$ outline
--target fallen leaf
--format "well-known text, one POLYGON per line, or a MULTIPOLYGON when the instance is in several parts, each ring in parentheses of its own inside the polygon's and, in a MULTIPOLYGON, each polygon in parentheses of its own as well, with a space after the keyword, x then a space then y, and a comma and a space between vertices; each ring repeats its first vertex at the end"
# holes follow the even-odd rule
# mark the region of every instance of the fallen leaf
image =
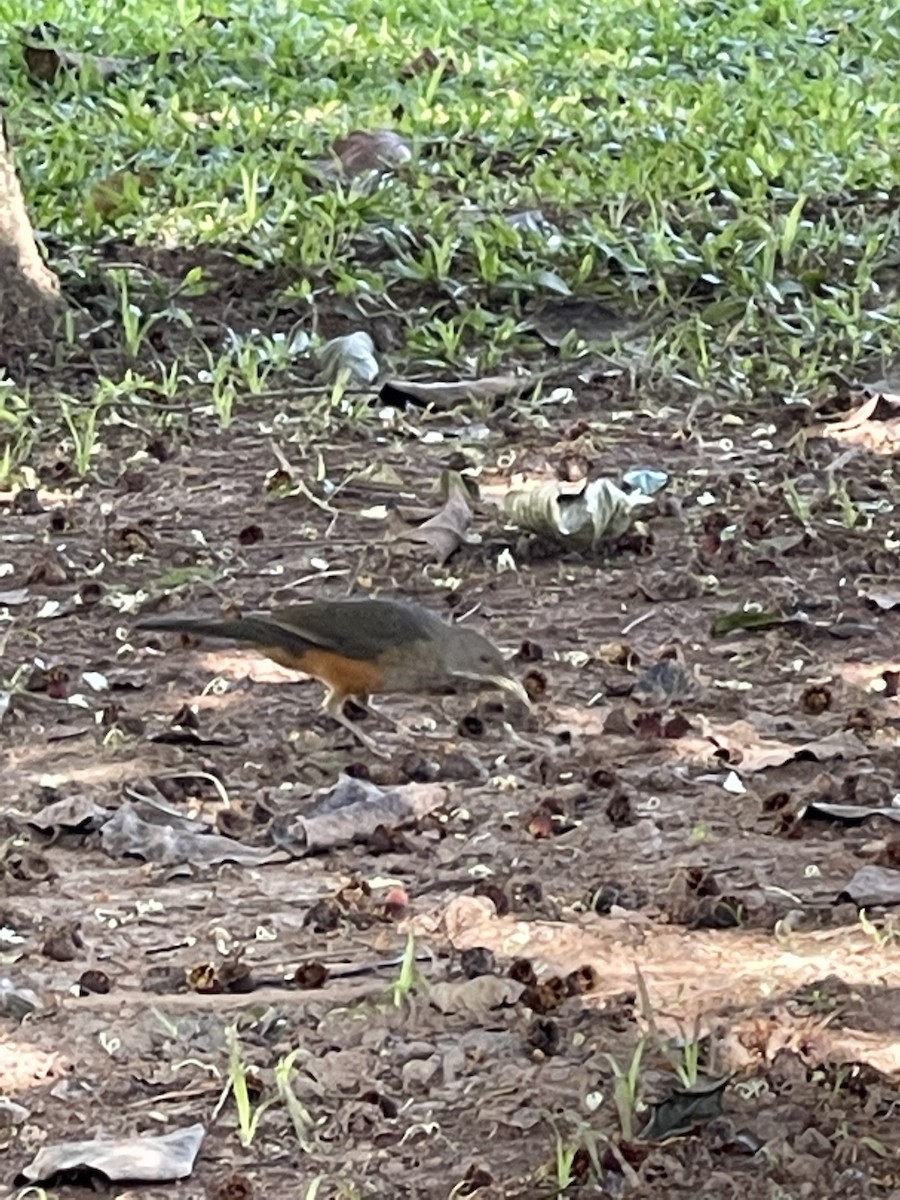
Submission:
POLYGON ((530 376, 502 375, 489 376, 474 380, 424 383, 404 380, 396 377, 386 380, 381 389, 380 398, 385 404, 395 407, 403 407, 408 404, 445 411, 463 404, 496 400, 519 395, 534 384, 530 376))
POLYGON ((838 899, 848 898, 860 908, 868 908, 874 906, 889 906, 900 904, 900 871, 871 864, 859 868, 841 891, 838 899))
POLYGON ((888 611, 900 607, 900 588, 888 584, 877 587, 859 589, 859 596, 872 606, 883 611, 888 611))
POLYGON ((347 386, 364 387, 372 383, 378 376, 380 369, 375 353, 374 343, 370 335, 362 330, 334 338, 324 344, 318 352, 319 371, 318 380, 328 385, 342 380, 347 386))
POLYGON ((446 502, 440 511, 417 527, 404 529, 397 534, 396 541, 427 545, 432 551, 437 562, 443 565, 466 540, 466 533, 473 517, 465 491, 461 486, 452 489, 446 502))
POLYGON ((448 790, 441 785, 412 783, 385 790, 367 781, 341 773, 335 785, 316 792, 310 808, 302 815, 280 818, 273 823, 271 834, 277 844, 287 847, 292 853, 309 854, 363 840, 372 835, 380 825, 392 831, 441 807, 447 802, 448 790))
POLYGON ((172 810, 170 815, 157 805, 154 821, 145 820, 139 813, 136 805, 129 802, 122 805, 101 830, 101 844, 105 853, 113 858, 138 857, 150 862, 169 865, 187 863, 206 866, 232 862, 242 865, 262 865, 286 860, 288 856, 282 851, 246 845, 233 839, 205 831, 204 823, 188 821, 172 810))
POLYGON ((579 492, 573 493, 557 482, 544 482, 532 487, 510 491, 503 499, 503 510, 510 522, 522 529, 554 540, 566 549, 582 552, 598 550, 601 545, 623 535, 632 526, 637 508, 653 503, 647 496, 637 492, 627 494, 609 479, 598 479, 582 486, 579 492))
POLYGON ((661 1140, 690 1133, 697 1125, 722 1115, 724 1090, 730 1080, 726 1077, 719 1079, 702 1079, 689 1088, 676 1088, 665 1100, 653 1105, 650 1120, 639 1135, 642 1140, 661 1140))
POLYGON ((29 43, 24 46, 23 53, 28 71, 32 78, 44 82, 53 82, 60 72, 81 73, 86 68, 103 81, 111 81, 132 65, 128 60, 107 56, 100 56, 63 50, 44 44, 29 43))
POLYGON ((823 802, 814 802, 809 804, 798 813, 798 818, 809 820, 822 819, 839 821, 850 826, 858 825, 869 819, 882 817, 896 823, 900 823, 900 809, 892 807, 881 807, 823 802))
POLYGON ((882 1075, 896 1077, 900 1071, 900 1046, 893 1030, 889 1028, 883 1031, 861 1030, 846 1027, 831 1028, 817 1038, 814 1042, 825 1042, 821 1053, 815 1053, 819 1047, 807 1040, 804 1046, 804 1057, 811 1066, 828 1065, 832 1070, 835 1063, 857 1064, 862 1063, 869 1065, 882 1075))
POLYGON ((555 348, 560 346, 566 338, 573 334, 581 340, 590 343, 607 343, 636 331, 637 323, 634 319, 615 312, 594 297, 582 297, 563 294, 544 301, 528 320, 524 328, 534 330, 547 345, 555 348))
POLYGON ((356 130, 334 142, 332 152, 344 174, 351 177, 371 171, 382 171, 410 161, 413 157, 411 147, 400 135, 389 129, 370 131, 356 130))
POLYGON ((873 453, 894 454, 900 446, 900 418, 897 398, 886 392, 870 396, 861 404, 847 414, 843 419, 816 427, 808 436, 830 438, 842 443, 867 450, 873 453))
POLYGON ((27 588, 16 589, 0 592, 0 607, 9 607, 18 606, 27 603, 30 598, 30 593, 27 588))
POLYGON ((88 833, 101 828, 113 815, 112 809, 101 806, 87 796, 80 795, 65 798, 47 805, 28 818, 27 825, 56 839, 60 833, 88 833))
POLYGON ((521 998, 524 985, 509 978, 486 974, 470 979, 432 983, 428 990, 428 1002, 445 1014, 466 1014, 477 1017, 497 1008, 514 1006, 521 998))
POLYGON ((703 737, 686 737, 673 742, 672 750, 681 757, 704 766, 710 765, 711 761, 731 767, 740 774, 752 773, 785 764, 803 758, 822 762, 834 758, 853 760, 866 754, 866 745, 853 731, 839 730, 823 738, 790 744, 776 739, 764 739, 749 721, 737 721, 725 726, 715 726, 705 718, 700 718, 703 731, 703 737))
POLYGON ((737 630, 766 630, 789 623, 783 615, 777 613, 747 608, 716 615, 711 622, 710 630, 711 636, 722 636, 737 630))
MULTIPOLYGON (((46 1181, 55 1176, 93 1171, 110 1181, 161 1182, 187 1178, 192 1173, 195 1160, 205 1136, 205 1128, 199 1123, 166 1134, 141 1136, 117 1139, 98 1139, 66 1142, 44 1146, 16 1180, 17 1185, 46 1181)), ((56 1180, 57 1185, 65 1185, 68 1181, 64 1178, 56 1180)))

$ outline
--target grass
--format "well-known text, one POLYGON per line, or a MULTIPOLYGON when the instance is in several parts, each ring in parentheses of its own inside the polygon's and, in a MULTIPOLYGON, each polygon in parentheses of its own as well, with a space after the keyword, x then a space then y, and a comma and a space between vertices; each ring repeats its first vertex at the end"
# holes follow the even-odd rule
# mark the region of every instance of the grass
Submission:
POLYGON ((231 1024, 225 1028, 225 1039, 228 1052, 228 1077, 218 1105, 219 1110, 230 1094, 234 1104, 239 1141, 243 1148, 250 1148, 259 1130, 261 1120, 268 1109, 279 1103, 283 1106, 291 1123, 298 1147, 305 1154, 311 1153, 314 1147, 314 1119, 293 1088, 292 1079, 297 1061, 306 1053, 302 1048, 297 1048, 278 1059, 274 1067, 274 1094, 254 1106, 237 1026, 231 1024))
POLYGON ((620 1064, 611 1054, 605 1054, 613 1073, 613 1098, 622 1135, 626 1141, 632 1140, 635 1134, 634 1119, 640 1105, 641 1066, 646 1045, 645 1039, 641 1038, 636 1044, 630 1060, 624 1065, 620 1064))
POLYGON ((399 967, 397 977, 391 984, 389 990, 390 997, 393 1007, 398 1008, 403 1007, 414 990, 421 981, 415 966, 416 958, 416 945, 414 936, 411 931, 407 937, 402 960, 399 967))
MULTIPOLYGON (((636 973, 637 992, 640 1000, 641 1015, 647 1026, 649 1041, 669 1063, 682 1088, 688 1090, 697 1086, 702 1070, 712 1073, 713 1046, 709 1038, 704 1036, 699 1015, 695 1017, 690 1029, 678 1020, 679 1037, 667 1038, 658 1026, 652 1001, 642 972, 638 969, 636 973)), ((643 1038, 636 1048, 627 1072, 623 1072, 613 1064, 617 1093, 621 1091, 623 1100, 631 1099, 631 1112, 635 1110, 638 1093, 640 1062, 643 1056, 645 1045, 643 1038)))
POLYGON ((234 1102, 240 1143, 243 1148, 251 1146, 258 1130, 260 1120, 271 1101, 262 1103, 253 1108, 248 1081, 248 1074, 244 1061, 236 1025, 230 1025, 225 1030, 229 1059, 228 1080, 223 1097, 230 1092, 234 1102))
MULTIPOLYGON (((226 247, 251 271, 284 270, 279 299, 307 312, 314 332, 318 308, 338 295, 408 320, 402 364, 413 358, 470 373, 541 353, 523 320, 530 305, 570 291, 594 294, 623 317, 640 313, 643 335, 612 348, 650 386, 711 391, 734 407, 755 398, 808 404, 838 376, 874 372, 900 349, 897 214, 887 199, 899 170, 891 150, 900 127, 891 74, 900 43, 900 24, 870 0, 848 13, 820 0, 788 5, 768 0, 548 5, 538 9, 519 0, 499 10, 478 0, 411 11, 387 2, 303 11, 285 2, 168 6, 97 4, 83 14, 58 0, 41 5, 41 17, 59 23, 64 48, 121 57, 131 63, 115 80, 61 75, 52 85, 30 81, 14 31, 0 47, 7 86, 7 113, 31 210, 67 289, 106 297, 109 325, 126 360, 140 361, 149 378, 198 380, 200 348, 189 341, 180 365, 147 345, 161 326, 193 330, 192 300, 213 288, 198 256, 203 248, 226 247), (395 129, 413 145, 414 158, 376 187, 322 183, 313 167, 339 135, 383 126, 395 129), (162 243, 182 254, 183 274, 167 280, 142 267, 138 249, 162 243), (403 69, 430 45, 442 65, 410 78, 403 69), (109 241, 135 246, 137 263, 107 261, 109 241), (545 220, 510 225, 509 215, 537 208, 545 220)), ((263 340, 218 348, 203 368, 214 380, 216 415, 227 425, 244 397, 278 383, 292 356, 266 353, 263 340)), ((7 0, 0 7, 6 30, 31 28, 34 7, 7 0)), ((17 397, 2 393, 0 431, 14 444, 19 429, 17 397)), ((584 347, 570 337, 563 353, 578 356, 584 347)), ((11 454, 27 454, 27 438, 11 454)))

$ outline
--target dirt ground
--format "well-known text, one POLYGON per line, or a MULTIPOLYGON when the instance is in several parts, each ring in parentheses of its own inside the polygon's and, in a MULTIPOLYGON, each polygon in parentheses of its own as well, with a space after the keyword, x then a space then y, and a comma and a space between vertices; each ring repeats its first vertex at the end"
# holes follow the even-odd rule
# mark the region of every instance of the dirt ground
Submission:
MULTIPOLYGON (((10 1186, 41 1148, 64 1140, 159 1135, 200 1123, 206 1134, 190 1176, 177 1184, 110 1184, 84 1173, 58 1181, 53 1193, 157 1197, 628 1197, 900 1197, 896 1119, 900 964, 889 908, 897 893, 897 567, 892 415, 867 410, 820 438, 810 415, 728 415, 678 397, 649 401, 599 365, 557 372, 574 401, 425 416, 414 408, 310 436, 302 391, 242 400, 227 432, 196 405, 178 431, 164 431, 148 406, 109 428, 87 483, 68 477, 54 446, 42 446, 38 490, 4 497, 0 518, 2 677, 13 681, 2 726, 3 845, 0 1052, 0 1128, 10 1186), (255 609, 307 596, 402 595, 468 618, 511 654, 538 699, 529 715, 487 696, 381 700, 400 730, 364 720, 392 756, 379 761, 319 711, 321 688, 244 651, 130 631, 131 620, 177 586, 177 607, 217 613, 224 602, 255 609), (482 496, 501 493, 513 478, 619 478, 628 466, 663 469, 671 481, 633 532, 593 561, 526 540, 483 498, 470 533, 479 536, 442 566, 398 531, 439 508, 434 486, 443 468, 479 467, 482 496), (313 853, 297 837, 298 822, 344 772, 388 789, 412 785, 420 815, 343 832, 313 853), (227 1027, 235 1025, 252 1104, 271 1102, 243 1147, 229 1085, 227 1027), (784 619, 711 636, 711 622, 749 602, 784 619), (276 441, 294 474, 284 495, 271 490, 276 441), (238 862, 202 852, 216 834, 235 839, 238 862), (417 954, 412 988, 399 966, 408 947, 417 954), (686 1096, 679 1078, 693 1060, 700 1079, 686 1096), (292 1052, 291 1103, 277 1085, 292 1052), (112 828, 127 810, 145 823, 112 828)), ((836 421, 862 401, 848 395, 836 421)))

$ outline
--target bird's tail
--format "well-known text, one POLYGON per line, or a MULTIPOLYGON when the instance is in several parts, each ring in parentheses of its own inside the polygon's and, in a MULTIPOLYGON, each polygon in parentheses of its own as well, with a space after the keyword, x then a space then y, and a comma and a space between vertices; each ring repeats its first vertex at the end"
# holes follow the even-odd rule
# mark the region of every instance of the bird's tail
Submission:
POLYGON ((307 640, 262 615, 251 614, 240 618, 222 619, 173 615, 143 617, 135 623, 134 628, 140 630, 173 632, 226 639, 258 647, 278 647, 287 651, 299 652, 310 645, 307 640))

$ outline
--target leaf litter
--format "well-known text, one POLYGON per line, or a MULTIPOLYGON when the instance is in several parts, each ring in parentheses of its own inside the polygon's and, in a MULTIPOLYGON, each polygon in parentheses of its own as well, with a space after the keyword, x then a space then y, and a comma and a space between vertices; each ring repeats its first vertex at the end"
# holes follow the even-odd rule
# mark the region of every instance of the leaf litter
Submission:
MULTIPOLYGON (((109 870, 100 852, 105 827, 129 829, 139 808, 126 792, 145 777, 137 763, 131 781, 93 769, 91 792, 78 792, 85 774, 53 764, 55 797, 23 778, 17 808, 43 838, 42 853, 72 880, 60 894, 39 883, 35 915, 78 911, 89 944, 106 945, 115 962, 169 963, 189 971, 237 946, 253 976, 263 978, 275 950, 275 973, 296 971, 296 952, 398 964, 409 926, 419 950, 408 992, 397 992, 397 965, 362 987, 369 1020, 341 1024, 339 976, 311 990, 271 992, 307 1016, 309 1047, 320 1037, 362 1057, 324 1093, 306 1097, 321 1131, 340 1130, 351 1173, 365 1179, 366 1145, 342 1123, 359 1110, 395 1145, 415 1137, 415 1115, 387 1117, 369 1093, 438 1106, 444 1131, 471 1143, 471 1115, 459 1088, 477 1085, 481 1111, 509 1129, 531 1129, 534 1158, 481 1146, 486 1163, 508 1162, 523 1179, 553 1155, 554 1134, 542 1112, 555 1096, 575 1128, 594 1120, 578 1099, 598 1086, 613 1093, 612 1069, 576 1034, 591 1029, 618 1062, 627 1062, 647 1028, 639 1016, 612 1018, 635 988, 635 965, 641 964, 660 1039, 674 1041, 695 1016, 718 1033, 720 1066, 766 1002, 761 978, 786 991, 853 970, 855 978, 885 976, 883 956, 838 900, 853 876, 829 812, 798 841, 778 840, 765 809, 766 794, 803 777, 814 757, 834 776, 838 795, 877 772, 880 751, 864 728, 841 729, 852 713, 853 691, 824 713, 824 728, 799 725, 792 697, 800 653, 813 680, 822 674, 822 660, 779 625, 752 636, 782 638, 783 655, 728 665, 739 646, 706 638, 720 596, 693 592, 686 600, 646 601, 642 561, 621 550, 603 565, 546 558, 534 591, 515 573, 496 575, 485 549, 505 536, 499 508, 467 503, 467 526, 451 526, 455 574, 468 581, 462 596, 419 573, 434 557, 426 540, 404 567, 402 590, 435 607, 479 599, 494 637, 509 646, 538 645, 550 690, 539 695, 536 722, 519 743, 489 720, 480 736, 400 742, 392 762, 380 763, 308 739, 316 698, 281 672, 263 672, 203 701, 243 733, 240 746, 203 741, 166 748, 183 763, 218 773, 227 799, 183 785, 182 799, 153 807, 166 821, 115 847, 125 874, 92 909, 83 903, 109 870), (697 733, 654 744, 625 724, 614 734, 587 701, 624 671, 643 706, 693 704, 697 733), (719 891, 745 913, 745 929, 660 925, 675 872, 700 865, 729 880, 719 891), (296 868, 324 855, 345 879, 366 883, 357 899, 323 875, 318 900, 297 888, 296 868), (209 818, 237 803, 256 814, 245 860, 209 818), (179 835, 154 862, 157 872, 188 864, 199 877, 163 874, 148 891, 139 864, 162 828, 179 835), (748 780, 786 774, 727 800, 705 774, 736 769, 748 780), (754 718, 743 693, 712 684, 747 680, 756 710, 769 698, 791 737, 754 718), (601 982, 581 995, 559 994, 554 983, 589 963, 601 982), (551 838, 522 838, 538 799, 557 828, 551 838), (494 962, 471 982, 459 975, 460 955, 478 950, 494 962), (161 920, 129 921, 130 908, 156 897, 161 920), (554 720, 568 708, 584 733, 566 741, 554 720), (535 978, 526 985, 507 974, 525 959, 535 978), (804 914, 784 945, 771 929, 804 914), (467 781, 455 777, 466 754, 479 766, 467 781), (565 788, 573 797, 564 821, 553 807, 565 788), (628 651, 606 652, 631 624, 628 651), (208 931, 192 943, 200 912, 207 912, 208 931), (231 882, 223 886, 209 870, 217 862, 231 882), (619 901, 600 915, 614 884, 619 901), (365 1027, 370 1044, 351 1049, 365 1027), (479 905, 463 922, 462 903, 479 905), (400 1048, 379 1058, 389 1038, 400 1048), (401 801, 419 791, 426 803, 401 801)), ((208 593, 263 606, 305 570, 309 545, 294 548, 297 513, 317 534, 316 550, 344 580, 384 580, 359 513, 383 492, 335 493, 326 511, 298 494, 272 508, 261 487, 271 461, 263 447, 226 484, 218 516, 200 508, 203 494, 167 492, 155 521, 167 540, 130 565, 111 566, 125 591, 178 560, 195 525, 207 546, 234 545, 230 580, 188 579, 192 604, 208 593), (251 544, 233 540, 252 518, 266 535, 251 544), (353 535, 324 541, 334 520, 353 535), (282 563, 288 572, 268 577, 263 568, 282 563)), ((65 1018, 121 1040, 136 1055, 149 1038, 154 1006, 176 1023, 219 997, 194 992, 144 992, 137 979, 111 972, 112 995, 129 996, 128 1016, 95 1007, 67 1008, 65 1018)), ((131 650, 143 687, 123 694, 126 708, 145 718, 205 685, 209 674, 181 656, 143 660, 131 650)), ((85 612, 70 610, 46 665, 65 658, 94 673, 110 652, 85 612)), ((636 1126, 650 1144, 718 1119, 673 1081, 653 1123, 636 1126)), ((437 468, 412 442, 397 441, 383 455, 405 493, 427 506, 437 468)), ((722 1102, 765 1145, 761 1106, 731 1083, 722 1102)), ((691 527, 659 528, 649 515, 658 559, 681 563, 691 527)), ((773 1088, 781 1068, 765 1053, 735 1068, 773 1088)), ((29 712, 15 714, 8 737, 45 738, 46 727, 29 712)), ((333 474, 362 465, 351 447, 321 446, 333 474)), ((273 1104, 260 1121, 261 1146, 280 1136, 287 1111, 273 1104)), ((884 1051, 849 1028, 841 1044, 885 1066, 884 1051)), ((883 650, 891 644, 890 615, 865 610, 883 650)), ((264 1083, 292 1042, 258 1057, 264 1083)), ((215 475, 216 449, 192 451, 204 475, 215 475)), ((738 597, 745 586, 738 563, 719 575, 738 597)), ((77 959, 40 983, 75 979, 86 964, 77 959)), ((601 1104, 599 1126, 618 1139, 618 1120, 601 1104)), ((39 589, 13 611, 37 614, 43 601, 39 589)), ((311 1143, 311 1163, 327 1168, 318 1133, 311 1143)), ((221 1038, 213 1037, 204 1057, 222 1064, 221 1038)), ((469 704, 451 696, 440 703, 463 718, 469 704)), ((335 584, 314 571, 306 595, 335 584)), ((688 890, 680 914, 702 911, 688 890)), ((543 453, 551 462, 564 448, 547 440, 543 453)), ((26 946, 35 932, 19 918, 18 931, 26 946)), ((806 1084, 810 1113, 819 1100, 815 1084, 806 1084)), ((612 446, 596 466, 618 467, 612 446)), ((14 567, 28 569, 28 542, 14 567)), ((95 741, 91 757, 110 753, 95 741)), ((853 614, 848 594, 840 616, 853 614)))
POLYGON ((155 1136, 122 1139, 118 1141, 103 1139, 70 1142, 42 1147, 32 1162, 23 1168, 18 1180, 19 1184, 52 1181, 58 1184, 80 1176, 95 1174, 106 1182, 160 1182, 178 1180, 190 1176, 205 1135, 204 1127, 194 1124, 183 1129, 155 1136))

